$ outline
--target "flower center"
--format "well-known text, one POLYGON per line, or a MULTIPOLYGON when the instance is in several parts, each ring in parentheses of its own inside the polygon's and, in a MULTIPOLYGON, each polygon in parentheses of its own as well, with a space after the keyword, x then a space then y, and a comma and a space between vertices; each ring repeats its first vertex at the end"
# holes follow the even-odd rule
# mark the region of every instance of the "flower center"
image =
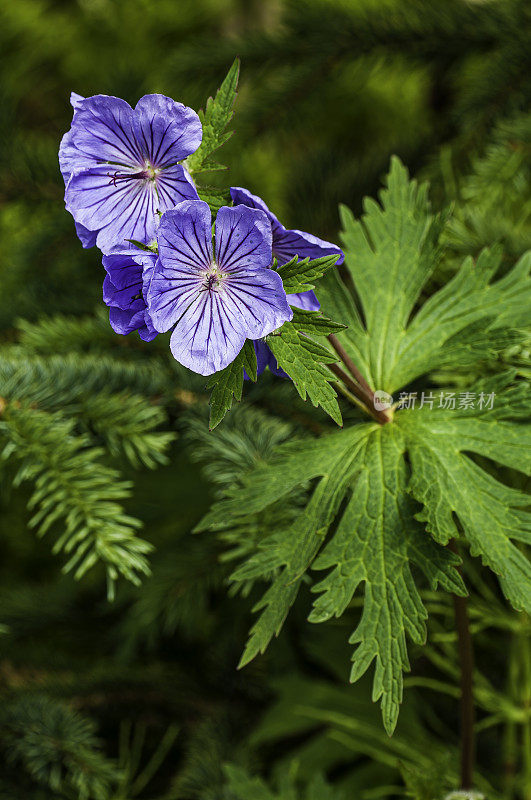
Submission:
POLYGON ((204 273, 204 279, 202 285, 203 289, 210 291, 220 291, 223 287, 223 285, 227 276, 219 270, 218 264, 212 262, 210 269, 204 273))
POLYGON ((134 173, 129 173, 116 171, 113 173, 106 173, 111 179, 110 183, 116 186, 117 181, 124 180, 138 179, 155 182, 158 175, 162 170, 153 166, 147 159, 144 163, 144 169, 134 173))

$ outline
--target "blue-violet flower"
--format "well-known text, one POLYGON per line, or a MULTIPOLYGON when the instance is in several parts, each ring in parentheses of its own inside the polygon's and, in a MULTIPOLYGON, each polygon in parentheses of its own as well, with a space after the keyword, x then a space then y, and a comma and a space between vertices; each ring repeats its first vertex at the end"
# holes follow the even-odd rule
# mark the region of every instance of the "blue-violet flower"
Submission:
POLYGON ((208 375, 222 369, 234 360, 247 339, 256 340, 272 332, 293 317, 280 276, 270 268, 272 261, 271 225, 264 212, 241 205, 220 208, 217 215, 213 248, 211 212, 207 204, 201 201, 185 201, 163 214, 157 233, 159 255, 147 293, 147 303, 152 322, 157 331, 164 332, 174 328, 169 346, 175 359, 199 374, 208 375))
POLYGON ((71 99, 74 110, 72 125, 61 141, 59 156, 61 171, 66 184, 65 205, 74 218, 78 234, 85 248, 95 244, 107 255, 113 247, 128 248, 126 240, 133 239, 148 243, 154 238, 158 220, 157 212, 163 212, 184 199, 198 199, 197 192, 190 176, 180 162, 196 150, 201 142, 202 134, 201 123, 195 111, 162 95, 156 94, 142 96, 134 109, 121 98, 103 95, 85 98, 73 93, 71 99))
POLYGON ((151 342, 157 335, 149 316, 144 298, 152 275, 157 256, 146 251, 114 250, 111 254, 104 256, 102 260, 106 273, 103 285, 103 300, 109 308, 109 317, 111 326, 116 333, 126 335, 137 329, 142 340, 151 342))
MULTIPOLYGON (((260 209, 266 214, 270 222, 272 230, 272 246, 273 254, 277 259, 279 265, 285 264, 294 257, 315 259, 334 254, 339 254, 338 265, 344 261, 344 255, 340 248, 309 233, 294 229, 286 229, 269 209, 263 200, 246 189, 241 187, 231 187, 230 191, 232 199, 235 204, 242 204, 252 208, 260 209)), ((288 301, 290 305, 307 310, 318 310, 320 306, 314 291, 288 295, 288 301)))

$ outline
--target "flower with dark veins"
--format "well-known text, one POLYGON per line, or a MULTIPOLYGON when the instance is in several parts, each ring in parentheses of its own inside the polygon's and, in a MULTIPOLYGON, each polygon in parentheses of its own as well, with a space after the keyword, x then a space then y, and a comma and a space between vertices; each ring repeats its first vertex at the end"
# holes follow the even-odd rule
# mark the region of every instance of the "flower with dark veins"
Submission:
POLYGON ((157 256, 144 251, 121 250, 114 250, 111 254, 104 256, 102 261, 106 274, 103 285, 103 300, 109 308, 109 318, 111 326, 116 333, 126 335, 138 329, 140 338, 147 342, 151 341, 158 335, 153 326, 144 300, 154 268, 157 256))
POLYGON ((193 181, 181 162, 200 146, 202 135, 201 123, 195 111, 162 95, 155 94, 142 96, 134 109, 122 99, 105 95, 84 98, 74 93, 71 98, 74 112, 71 128, 62 139, 59 155, 60 166, 65 182, 65 206, 75 219, 77 234, 86 248, 96 244, 106 255, 115 247, 127 248, 129 238, 149 243, 154 237, 158 223, 158 215, 185 199, 199 199, 193 181))
POLYGON ((238 355, 246 339, 260 339, 278 328, 293 315, 285 294, 280 276, 272 270, 271 227, 263 211, 241 206, 220 208, 217 214, 213 244, 211 213, 207 204, 201 201, 185 201, 162 216, 157 235, 159 254, 147 293, 148 310, 155 329, 161 332, 173 329, 169 346, 176 360, 200 375, 209 375, 226 367, 238 355))
MULTIPOLYGON (((231 187, 230 191, 233 202, 263 211, 270 221, 272 233, 272 248, 273 254, 277 259, 279 265, 285 264, 294 257, 314 259, 336 254, 340 256, 336 264, 341 264, 344 259, 343 251, 332 243, 323 240, 309 233, 294 229, 286 229, 269 209, 263 200, 246 189, 241 187, 231 187)), ((254 344, 257 357, 258 375, 268 367, 271 372, 280 377, 288 377, 284 371, 278 367, 276 360, 265 342, 257 340, 254 344)), ((314 291, 305 292, 287 295, 288 303, 293 307, 311 311, 319 311, 320 305, 314 291)))
MULTIPOLYGON (((273 254, 277 259, 279 265, 284 265, 294 257, 315 259, 330 255, 338 254, 339 258, 337 264, 341 264, 344 259, 343 252, 338 246, 305 232, 295 229, 286 229, 269 209, 263 200, 246 189, 241 187, 231 187, 230 191, 233 202, 261 210, 269 219, 272 231, 272 248, 273 254)), ((318 310, 320 305, 314 292, 310 291, 302 293, 288 295, 288 302, 295 307, 307 310, 318 310)))

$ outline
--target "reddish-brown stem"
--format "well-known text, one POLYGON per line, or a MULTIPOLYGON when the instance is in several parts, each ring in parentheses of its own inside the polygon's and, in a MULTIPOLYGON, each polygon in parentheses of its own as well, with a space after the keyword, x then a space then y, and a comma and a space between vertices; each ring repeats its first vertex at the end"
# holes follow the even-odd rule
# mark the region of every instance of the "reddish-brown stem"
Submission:
POLYGON ((356 397, 361 401, 365 410, 370 415, 382 425, 390 421, 385 412, 377 410, 373 405, 372 400, 362 388, 343 370, 336 364, 327 364, 330 369, 349 390, 356 397))
POLYGON ((364 390, 371 399, 374 397, 374 392, 340 342, 334 334, 330 334, 327 338, 338 355, 353 377, 364 390))
POLYGON ((339 367, 336 365, 329 365, 330 369, 334 372, 355 396, 362 401, 367 412, 382 424, 390 423, 390 416, 383 410, 376 410, 374 403, 374 392, 344 348, 335 335, 331 334, 327 337, 340 358, 351 374, 352 378, 339 367))

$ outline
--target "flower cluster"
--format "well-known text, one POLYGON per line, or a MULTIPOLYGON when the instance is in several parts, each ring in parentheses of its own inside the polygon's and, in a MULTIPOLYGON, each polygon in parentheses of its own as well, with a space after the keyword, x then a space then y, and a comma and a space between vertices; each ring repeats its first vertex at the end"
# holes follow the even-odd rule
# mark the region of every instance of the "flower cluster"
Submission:
POLYGON ((272 372, 283 375, 263 339, 293 317, 292 307, 316 311, 320 306, 313 291, 291 295, 285 293, 279 273, 272 269, 275 258, 280 266, 295 256, 315 258, 331 254, 343 255, 337 246, 302 231, 286 229, 260 198, 237 186, 230 189, 233 205, 218 210, 213 233, 210 207, 200 199, 194 181, 183 163, 201 144, 203 127, 195 111, 162 95, 145 95, 134 108, 119 98, 102 95, 85 98, 72 92, 73 119, 70 130, 63 136, 58 157, 65 184, 65 206, 73 217, 83 247, 97 246, 102 251, 104 269, 103 298, 110 310, 110 324, 117 333, 125 335, 137 330, 144 341, 151 341, 159 333, 171 331, 170 348, 175 359, 198 374, 209 375, 231 364, 248 338, 254 341, 259 373, 268 366, 272 372))

